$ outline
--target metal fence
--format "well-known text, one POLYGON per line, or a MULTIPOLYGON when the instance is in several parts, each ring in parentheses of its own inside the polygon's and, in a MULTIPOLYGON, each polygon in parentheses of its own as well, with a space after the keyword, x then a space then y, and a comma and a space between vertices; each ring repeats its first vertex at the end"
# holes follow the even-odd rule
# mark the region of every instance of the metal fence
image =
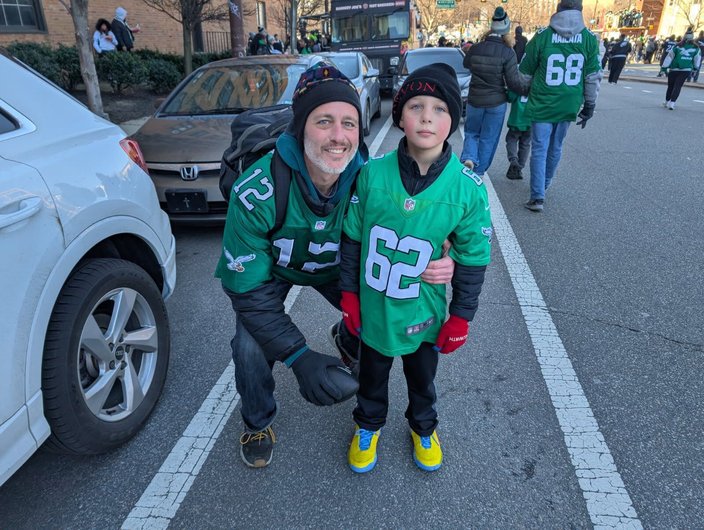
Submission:
POLYGON ((202 34, 202 51, 208 53, 220 53, 229 50, 231 46, 230 39, 230 33, 226 31, 204 31, 202 34))

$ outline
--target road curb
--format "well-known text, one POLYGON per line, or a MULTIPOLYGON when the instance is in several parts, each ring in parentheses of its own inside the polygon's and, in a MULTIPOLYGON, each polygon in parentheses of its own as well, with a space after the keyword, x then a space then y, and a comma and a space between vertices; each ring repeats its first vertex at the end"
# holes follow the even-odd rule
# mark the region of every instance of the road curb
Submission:
MULTIPOLYGON (((619 77, 619 81, 643 82, 653 84, 657 84, 667 86, 667 78, 657 78, 634 76, 626 76, 622 75, 619 77)), ((685 82, 684 87, 695 88, 700 89, 704 89, 704 83, 696 82, 685 82)), ((601 82, 608 81, 606 78, 601 82)))

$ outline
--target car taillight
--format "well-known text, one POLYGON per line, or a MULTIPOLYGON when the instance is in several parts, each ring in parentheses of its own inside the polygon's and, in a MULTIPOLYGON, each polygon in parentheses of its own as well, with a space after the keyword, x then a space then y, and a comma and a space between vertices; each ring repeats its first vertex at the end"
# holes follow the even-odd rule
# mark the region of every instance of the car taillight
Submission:
POLYGON ((127 138, 125 138, 120 141, 120 145, 132 161, 133 161, 144 171, 148 174, 148 169, 145 160, 138 143, 134 140, 127 138))

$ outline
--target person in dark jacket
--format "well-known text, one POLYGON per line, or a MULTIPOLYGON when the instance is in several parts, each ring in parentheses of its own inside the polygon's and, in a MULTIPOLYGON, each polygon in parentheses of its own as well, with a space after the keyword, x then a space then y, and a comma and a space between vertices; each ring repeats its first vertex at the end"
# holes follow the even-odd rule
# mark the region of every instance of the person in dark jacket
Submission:
POLYGON ((625 65, 627 59, 632 50, 631 44, 626 39, 626 35, 621 33, 619 40, 611 47, 609 57, 609 84, 616 84, 620 76, 622 70, 625 65))
POLYGON ((496 7, 490 29, 482 41, 472 46, 465 57, 463 63, 472 73, 469 90, 465 124, 465 140, 460 160, 479 175, 483 175, 491 165, 499 140, 507 107, 507 87, 520 95, 527 95, 530 83, 518 73, 516 56, 509 33, 510 27, 510 19, 502 7, 496 7))
POLYGON ((131 51, 134 45, 134 33, 138 33, 140 30, 139 23, 134 27, 130 27, 127 21, 127 11, 121 7, 115 9, 115 17, 112 22, 111 28, 118 42, 117 47, 117 51, 131 51))
MULTIPOLYGON (((270 152, 243 172, 232 191, 223 237, 222 253, 216 271, 235 311, 235 335, 231 342, 236 387, 241 399, 241 413, 245 428, 240 440, 240 456, 248 467, 263 468, 272 460, 275 437, 272 427, 278 408, 274 395, 275 382, 272 370, 277 360, 290 368, 298 380, 300 392, 306 400, 317 405, 331 405, 343 397, 328 375, 327 366, 340 366, 340 359, 312 350, 304 336, 284 310, 284 300, 293 285, 310 285, 339 310, 341 297, 339 283, 339 253, 344 215, 358 173, 368 156, 361 125, 362 113, 356 86, 336 68, 323 64, 309 68, 301 75, 292 97, 293 118, 285 132, 277 139, 275 153, 289 169, 291 191, 284 224, 274 232, 276 207, 276 162, 270 152)), ((347 361, 355 361, 360 340, 345 332, 345 325, 334 325, 329 332, 329 337, 347 361)), ((444 284, 451 280, 455 268, 451 257, 431 261, 421 278, 428 283, 444 284)))
POLYGON ((516 52, 517 63, 521 64, 520 63, 522 59, 525 52, 525 48, 527 44, 527 38, 523 34, 523 30, 521 26, 517 26, 515 29, 515 44, 513 47, 515 54, 516 52))

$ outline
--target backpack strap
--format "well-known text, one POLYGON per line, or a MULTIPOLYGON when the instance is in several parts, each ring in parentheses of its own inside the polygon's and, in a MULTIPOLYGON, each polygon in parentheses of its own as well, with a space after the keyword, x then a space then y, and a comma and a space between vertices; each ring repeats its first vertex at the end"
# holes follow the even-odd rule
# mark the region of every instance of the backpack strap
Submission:
POLYGON ((286 215, 290 189, 292 176, 291 169, 283 160, 275 148, 271 165, 274 182, 275 206, 276 213, 274 225, 268 233, 269 238, 283 226, 286 215))

